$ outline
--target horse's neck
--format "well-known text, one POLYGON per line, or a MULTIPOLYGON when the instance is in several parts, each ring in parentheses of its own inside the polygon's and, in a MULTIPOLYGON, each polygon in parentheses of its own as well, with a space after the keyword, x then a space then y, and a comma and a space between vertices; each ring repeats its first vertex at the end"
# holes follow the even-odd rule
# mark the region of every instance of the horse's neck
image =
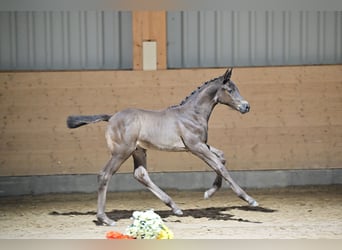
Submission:
POLYGON ((198 93, 190 98, 187 102, 180 106, 181 110, 181 112, 194 114, 197 118, 201 118, 207 121, 207 123, 209 119, 213 110, 217 103, 216 100, 214 100, 217 90, 218 89, 213 86, 205 88, 199 93, 198 93))

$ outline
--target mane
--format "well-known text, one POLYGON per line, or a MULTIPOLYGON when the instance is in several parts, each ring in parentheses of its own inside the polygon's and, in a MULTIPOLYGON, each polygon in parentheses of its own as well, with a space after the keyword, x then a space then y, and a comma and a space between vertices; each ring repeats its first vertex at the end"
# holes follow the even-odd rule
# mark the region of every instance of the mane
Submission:
POLYGON ((190 98, 198 94, 199 93, 209 85, 210 83, 215 81, 219 79, 222 76, 218 77, 212 79, 208 81, 207 81, 200 86, 198 87, 182 100, 179 104, 171 106, 168 108, 173 108, 181 106, 188 102, 190 98))

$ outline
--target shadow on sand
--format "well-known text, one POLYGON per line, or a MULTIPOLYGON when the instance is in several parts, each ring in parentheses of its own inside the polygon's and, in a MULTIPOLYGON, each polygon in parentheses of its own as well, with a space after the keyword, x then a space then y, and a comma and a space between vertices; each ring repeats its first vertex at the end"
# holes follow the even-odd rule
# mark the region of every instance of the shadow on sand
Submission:
MULTIPOLYGON (((212 207, 204 208, 186 209, 182 210, 184 215, 178 217, 174 220, 169 220, 172 222, 181 222, 182 217, 205 218, 209 220, 222 220, 229 221, 227 220, 235 221, 253 223, 263 223, 258 221, 253 221, 241 218, 237 218, 232 214, 228 211, 234 210, 238 210, 255 212, 270 213, 276 212, 277 210, 261 207, 239 206, 232 206, 228 207, 212 207)), ((130 218, 135 210, 113 210, 107 213, 108 217, 116 221, 130 218)), ((75 211, 67 212, 63 212, 53 211, 48 214, 54 216, 73 216, 92 215, 96 215, 96 211, 80 212, 75 211)), ((155 212, 161 216, 161 218, 165 219, 169 217, 175 215, 169 210, 155 210, 155 212)), ((94 220, 95 225, 102 225, 98 221, 94 220)))

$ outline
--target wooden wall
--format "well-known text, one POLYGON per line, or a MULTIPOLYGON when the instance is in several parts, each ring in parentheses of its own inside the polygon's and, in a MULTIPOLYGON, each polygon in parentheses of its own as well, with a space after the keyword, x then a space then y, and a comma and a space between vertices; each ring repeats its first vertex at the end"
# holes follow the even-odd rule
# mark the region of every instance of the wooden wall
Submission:
MULTIPOLYGON (((99 123, 72 130, 66 128, 65 118, 71 114, 86 114, 113 113, 127 107, 136 107, 150 109, 160 109, 179 102, 201 83, 224 73, 225 69, 187 69, 183 70, 135 71, 88 71, 66 72, 0 72, 0 176, 67 174, 97 173, 109 158, 104 137, 105 123, 99 123)), ((209 143, 223 150, 227 157, 229 170, 245 170, 341 168, 342 164, 342 64, 331 66, 316 66, 256 68, 235 68, 233 74, 233 79, 239 87, 242 94, 251 104, 251 112, 243 115, 224 106, 218 106, 213 113, 209 128, 209 143)), ((149 169, 154 172, 171 171, 205 171, 210 169, 203 163, 189 153, 166 153, 149 151, 148 157, 149 169)), ((130 158, 119 171, 132 172, 132 161, 130 158)))

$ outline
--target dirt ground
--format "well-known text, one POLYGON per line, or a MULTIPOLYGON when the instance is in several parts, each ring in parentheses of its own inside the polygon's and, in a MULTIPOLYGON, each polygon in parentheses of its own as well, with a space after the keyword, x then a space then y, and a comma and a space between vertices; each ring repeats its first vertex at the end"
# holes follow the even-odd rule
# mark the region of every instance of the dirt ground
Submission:
POLYGON ((239 239, 243 238, 256 239, 286 239, 290 238, 329 239, 342 239, 342 186, 319 186, 314 187, 306 187, 266 189, 252 189, 247 191, 260 203, 260 208, 252 209, 239 199, 228 189, 220 190, 215 196, 208 200, 203 200, 203 192, 167 190, 170 195, 183 210, 184 216, 180 217, 174 216, 166 206, 148 191, 111 193, 108 194, 107 207, 108 215, 117 221, 116 226, 112 227, 97 225, 95 217, 96 209, 96 194, 55 194, 39 196, 28 196, 0 198, 0 239, 91 239, 104 239, 107 232, 112 230, 123 232, 130 223, 130 217, 135 210, 153 209, 162 217, 166 224, 174 233, 176 239, 239 239))

